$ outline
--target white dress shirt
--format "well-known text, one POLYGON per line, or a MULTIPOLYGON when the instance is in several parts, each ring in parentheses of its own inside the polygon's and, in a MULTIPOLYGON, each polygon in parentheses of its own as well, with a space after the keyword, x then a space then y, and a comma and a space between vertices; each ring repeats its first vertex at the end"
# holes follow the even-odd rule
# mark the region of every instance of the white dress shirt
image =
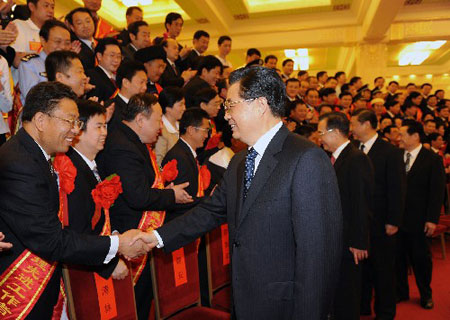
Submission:
POLYGON ((184 140, 184 139, 180 137, 180 141, 181 139, 189 148, 195 160, 197 157, 197 155, 195 150, 191 147, 189 143, 184 140))
POLYGON ((360 148, 362 144, 364 145, 364 150, 362 151, 366 154, 368 154, 373 145, 378 137, 378 134, 375 134, 372 138, 365 142, 365 143, 361 143, 360 146, 360 148))
POLYGON ((119 92, 118 95, 127 105, 129 101, 129 99, 124 96, 119 92))
POLYGON ((164 125, 168 132, 173 133, 179 133, 179 123, 180 122, 176 121, 176 128, 172 125, 165 115, 163 115, 162 118, 163 125, 164 125))
MULTIPOLYGON (((411 156, 409 164, 409 169, 410 171, 419 153, 422 148, 422 144, 418 144, 420 145, 408 153, 412 154, 411 155, 411 156)), ((404 153, 404 162, 406 162, 407 158, 407 153, 409 152, 405 150, 404 153)))
POLYGON ((348 140, 345 142, 335 150, 332 154, 332 156, 333 156, 335 160, 337 160, 342 151, 343 151, 350 142, 350 140, 348 140))
MULTIPOLYGON (((111 240, 110 243, 110 248, 108 253, 103 263, 108 264, 117 254, 117 253, 119 246, 119 239, 117 235, 112 235, 114 236, 109 236, 111 240)), ((38 145, 45 157, 48 162, 51 158, 51 156, 47 154, 43 148, 35 141, 37 145, 38 145)), ((80 155, 82 154, 77 151, 80 155)))
POLYGON ((105 72, 108 77, 108 78, 116 80, 114 79, 116 79, 116 75, 114 74, 113 74, 100 65, 98 66, 105 72))

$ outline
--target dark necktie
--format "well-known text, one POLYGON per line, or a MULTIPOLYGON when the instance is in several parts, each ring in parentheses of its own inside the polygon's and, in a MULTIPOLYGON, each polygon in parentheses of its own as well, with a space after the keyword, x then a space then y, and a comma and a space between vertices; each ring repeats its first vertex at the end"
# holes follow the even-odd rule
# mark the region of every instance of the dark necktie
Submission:
POLYGON ((405 169, 407 173, 410 171, 410 167, 411 155, 412 157, 411 153, 407 152, 406 154, 405 169))
POLYGON ((251 184, 251 182, 254 176, 255 166, 255 161, 256 157, 258 154, 254 148, 252 148, 254 147, 250 148, 247 154, 245 162, 245 170, 244 191, 243 198, 245 202, 245 200, 247 196, 247 194, 251 184))
POLYGON ((93 171, 95 177, 97 181, 98 182, 100 182, 98 183, 102 182, 98 171, 97 166, 95 166, 92 171, 93 171))
POLYGON ((53 166, 51 158, 49 158, 48 161, 50 171, 52 175, 55 180, 57 179, 57 174, 55 168, 53 166))
POLYGON ((335 162, 336 162, 336 158, 332 155, 330 160, 331 160, 332 165, 334 166, 335 162))
POLYGON ((361 143, 360 148, 360 149, 363 153, 365 149, 365 145, 361 143))

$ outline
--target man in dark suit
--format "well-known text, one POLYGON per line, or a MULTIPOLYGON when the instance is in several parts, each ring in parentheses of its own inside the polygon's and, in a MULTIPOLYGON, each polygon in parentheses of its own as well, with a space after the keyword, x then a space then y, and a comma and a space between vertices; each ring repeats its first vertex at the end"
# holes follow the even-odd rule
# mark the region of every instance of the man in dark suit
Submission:
POLYGON ((81 60, 85 70, 91 69, 95 67, 95 49, 96 41, 94 38, 95 29, 95 25, 94 20, 91 13, 88 9, 79 7, 73 10, 66 16, 66 21, 67 21, 72 32, 72 41, 79 41, 81 45, 81 50, 79 53, 80 60, 81 60))
POLYGON ((131 41, 129 33, 129 26, 134 22, 143 20, 143 9, 138 6, 131 6, 127 8, 126 13, 126 18, 127 28, 123 29, 119 34, 117 38, 123 47, 124 46, 128 45, 131 41))
POLYGON ((215 56, 209 55, 202 58, 198 66, 196 76, 191 79, 185 86, 185 91, 186 107, 190 107, 195 106, 195 100, 196 94, 200 89, 207 88, 214 88, 218 80, 219 80, 222 69, 222 65, 220 61, 215 56))
POLYGON ((120 123, 123 119, 122 113, 130 99, 134 94, 145 93, 147 86, 147 77, 146 70, 143 64, 136 61, 123 61, 117 71, 116 78, 116 83, 119 89, 119 93, 113 98, 114 105, 114 112, 108 124, 108 128, 111 133, 120 123))
POLYGON ((369 259, 363 267, 363 285, 361 313, 370 313, 370 308, 372 285, 369 279, 373 279, 373 287, 375 291, 375 311, 377 319, 394 319, 396 309, 395 286, 395 236, 403 214, 406 185, 406 175, 400 150, 382 139, 376 132, 378 121, 375 113, 371 110, 360 109, 353 114, 351 121, 353 137, 359 141, 359 149, 368 155, 374 168, 375 176, 374 209, 374 214, 370 226, 370 238, 369 259))
POLYGON ((438 222, 441 209, 444 202, 445 182, 445 170, 440 156, 425 148, 421 144, 424 134, 422 125, 414 120, 404 122, 400 130, 400 145, 404 150, 405 167, 407 172, 407 186, 405 210, 405 215, 399 231, 399 240, 397 258, 397 296, 399 301, 409 300, 409 291, 407 270, 408 260, 413 269, 420 296, 420 305, 426 309, 432 309, 434 305, 432 298, 431 282, 432 274, 432 261, 430 247, 430 237, 433 233, 438 222))
POLYGON ((372 214, 373 208, 374 173, 369 158, 352 144, 348 138, 349 132, 349 121, 345 113, 333 112, 320 117, 318 127, 320 139, 324 149, 332 153, 331 161, 334 166, 338 180, 344 223, 344 246, 337 291, 335 296, 333 312, 334 319, 359 320, 360 316, 361 280, 362 273, 360 261, 368 257, 369 225, 369 219, 372 214))
POLYGON ((197 69, 199 63, 201 59, 200 59, 207 50, 208 48, 210 37, 209 33, 203 30, 199 30, 194 33, 193 40, 193 47, 185 59, 182 60, 178 60, 178 65, 182 72, 183 71, 190 69, 194 70, 197 69))
MULTIPOLYGON (((108 137, 105 148, 98 156, 98 163, 102 178, 114 173, 121 177, 123 192, 119 196, 114 205, 110 210, 112 229, 120 232, 135 228, 146 223, 143 219, 145 211, 164 211, 171 208, 175 203, 192 202, 191 198, 184 189, 188 184, 183 184, 161 189, 157 187, 157 173, 146 145, 156 142, 161 126, 162 111, 155 96, 145 93, 134 95, 129 101, 122 113, 123 120, 108 137)), ((138 315, 138 319, 148 319, 152 298, 151 279, 149 259, 147 259, 142 272, 135 285, 135 295, 138 315)))
POLYGON ((158 95, 163 89, 159 83, 160 78, 164 71, 166 67, 166 54, 163 48, 159 46, 153 46, 145 48, 138 50, 135 54, 135 60, 143 63, 147 71, 148 82, 147 83, 147 93, 158 95))
MULTIPOLYGON (((19 132, 0 148, 0 228, 13 247, 0 255, 0 273, 3 281, 0 288, 4 292, 14 288, 16 293, 13 306, 18 313, 23 312, 28 319, 50 319, 58 297, 61 274, 61 268, 56 264, 54 270, 48 272, 48 283, 43 277, 45 273, 38 271, 32 274, 34 281, 23 286, 19 283, 12 287, 14 276, 20 276, 10 272, 11 268, 17 268, 18 273, 30 271, 30 268, 24 270, 27 264, 36 269, 32 262, 41 259, 47 260, 39 265, 39 271, 55 262, 59 262, 97 266, 109 263, 118 252, 130 258, 146 252, 146 246, 130 247, 129 243, 132 237, 138 233, 136 230, 119 236, 102 237, 75 233, 70 230, 61 228, 61 223, 58 217, 59 201, 57 176, 51 163, 51 155, 61 152, 66 152, 78 132, 82 124, 78 119, 78 110, 75 102, 76 96, 69 87, 57 82, 43 82, 32 88, 27 96, 22 116, 23 127, 19 132), (34 295, 37 304, 27 305, 34 295), (43 287, 42 291, 38 290, 39 286, 43 287)), ((4 303, 11 300, 3 294, 0 300, 4 303)))
POLYGON ((230 86, 225 104, 226 108, 226 118, 233 129, 233 137, 251 146, 248 150, 238 153, 231 161, 221 183, 210 198, 202 202, 191 211, 163 226, 144 239, 152 245, 164 246, 166 251, 172 251, 191 242, 203 234, 227 221, 229 227, 230 253, 232 268, 233 315, 238 319, 325 319, 330 310, 336 285, 343 244, 342 233, 342 216, 337 183, 334 171, 326 154, 310 142, 290 132, 283 126, 281 118, 284 114, 285 98, 285 86, 275 70, 263 67, 240 68, 230 75, 230 86))
POLYGON ((116 78, 115 74, 122 60, 121 50, 119 44, 116 39, 110 38, 104 38, 99 41, 95 49, 96 56, 98 61, 98 66, 86 72, 90 79, 89 82, 96 87, 87 93, 87 97, 97 97, 99 102, 108 100, 113 98, 116 93, 117 88, 116 83, 116 78))
POLYGON ((179 59, 179 47, 177 42, 173 39, 168 39, 164 40, 161 44, 165 51, 167 56, 166 61, 167 65, 162 75, 160 80, 160 84, 164 87, 172 86, 181 87, 191 79, 198 72, 195 70, 191 70, 189 69, 181 72, 175 62, 179 59))
MULTIPOLYGON (((177 160, 178 175, 172 183, 177 184, 189 182, 189 186, 185 189, 192 198, 197 198, 198 194, 199 180, 199 174, 197 156, 196 150, 202 147, 207 137, 210 130, 210 126, 208 114, 203 110, 199 108, 192 108, 184 112, 179 124, 180 132, 180 138, 176 144, 168 151, 162 162, 162 166, 173 159, 177 160)), ((167 212, 167 222, 183 214, 187 211, 186 206, 179 208, 175 208, 167 212)))
POLYGON ((128 31, 130 36, 131 42, 121 48, 123 53, 124 59, 129 60, 134 60, 134 55, 137 50, 151 46, 150 35, 150 29, 146 21, 137 21, 132 23, 128 27, 128 31))

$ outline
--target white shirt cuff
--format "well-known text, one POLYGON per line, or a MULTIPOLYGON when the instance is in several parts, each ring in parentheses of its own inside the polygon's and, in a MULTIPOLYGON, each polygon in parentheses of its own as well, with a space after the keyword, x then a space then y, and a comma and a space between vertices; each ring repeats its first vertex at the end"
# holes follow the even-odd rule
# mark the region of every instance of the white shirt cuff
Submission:
POLYGON ((158 243, 156 247, 159 248, 165 247, 164 246, 164 244, 162 239, 158 232, 155 230, 153 230, 153 232, 158 241, 158 243))
POLYGON ((108 264, 116 255, 118 251, 119 245, 119 237, 116 235, 112 236, 109 236, 111 240, 110 249, 104 261, 104 264, 108 264))

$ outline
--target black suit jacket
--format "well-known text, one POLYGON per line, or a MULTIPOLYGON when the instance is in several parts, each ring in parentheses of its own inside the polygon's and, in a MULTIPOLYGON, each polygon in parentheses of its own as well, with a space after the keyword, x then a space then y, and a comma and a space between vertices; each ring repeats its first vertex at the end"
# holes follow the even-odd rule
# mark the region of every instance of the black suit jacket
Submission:
POLYGON ((123 190, 110 210, 110 215, 112 227, 122 233, 127 230, 132 229, 137 227, 144 211, 149 210, 163 210, 170 209, 175 202, 175 198, 173 190, 167 189, 163 190, 152 188, 155 176, 150 157, 147 149, 133 130, 121 122, 116 129, 108 135, 105 148, 97 157, 97 163, 99 167, 102 178, 115 173, 120 176, 123 190))
MULTIPOLYGON (((38 145, 23 128, 0 148, 0 230, 6 235, 6 240, 14 245, 10 250, 0 253, 0 275, 5 271, 26 248, 40 257, 50 262, 59 262, 90 265, 102 265, 110 249, 110 238, 76 233, 66 228, 62 229, 61 224, 58 218, 59 200, 57 181, 51 174, 47 160, 38 145)), ((60 269, 58 268, 42 295, 35 308, 39 308, 36 319, 42 318, 51 313, 58 297, 60 269), (54 297, 43 304, 39 301, 48 299, 49 295, 54 297)))
POLYGON ((162 87, 174 86, 182 88, 184 84, 184 80, 181 76, 181 73, 178 67, 175 64, 176 73, 175 71, 172 66, 171 66, 169 61, 166 61, 166 67, 163 74, 161 76, 160 81, 159 81, 162 87))
POLYGON ((126 46, 122 46, 122 52, 123 58, 129 61, 135 61, 134 56, 134 55, 137 50, 130 44, 132 43, 128 43, 126 46))
POLYGON ((81 50, 78 54, 83 65, 85 71, 88 70, 95 68, 96 59, 94 50, 88 46, 75 35, 72 32, 72 41, 79 41, 81 44, 81 50))
POLYGON ((109 100, 117 89, 115 84, 101 68, 98 66, 93 69, 87 71, 86 74, 90 79, 89 83, 95 85, 95 88, 91 90, 87 93, 87 97, 98 97, 98 101, 105 101, 109 100))
POLYGON ((375 174, 374 211, 373 223, 371 225, 371 233, 374 235, 385 235, 385 225, 388 224, 396 226, 400 225, 404 209, 404 205, 406 190, 406 176, 405 167, 401 150, 393 146, 389 143, 385 141, 379 136, 371 148, 368 154, 373 166, 375 174))
MULTIPOLYGON (((101 233, 105 220, 103 212, 99 220, 94 229, 92 229, 91 223, 95 210, 95 205, 91 193, 98 183, 92 171, 80 155, 71 147, 66 154, 71 160, 77 170, 77 174, 75 180, 75 188, 68 196, 69 220, 69 224, 68 228, 79 233, 95 235, 99 235, 101 233)), ((118 262, 118 258, 114 258, 106 265, 94 267, 89 269, 98 273, 105 278, 109 278, 118 262)))
POLYGON ((255 174, 245 202, 243 198, 244 169, 246 150, 233 157, 221 182, 211 197, 202 202, 191 211, 158 229, 166 251, 171 251, 187 244, 207 232, 227 221, 229 228, 230 252, 232 268, 232 287, 234 308, 237 319, 325 319, 333 298, 343 246, 342 231, 342 216, 336 177, 328 157, 324 152, 305 139, 290 132, 283 126, 275 135, 266 149, 255 174))
POLYGON ((114 108, 114 112, 108 124, 108 132, 110 133, 117 128, 120 123, 121 123, 123 119, 122 112, 125 108, 127 104, 119 95, 115 95, 117 96, 113 98, 115 99, 112 99, 115 104, 114 108))
POLYGON ((185 93, 186 107, 194 107, 195 105, 195 96, 197 92, 201 89, 206 88, 210 88, 211 86, 204 80, 197 75, 191 79, 184 87, 185 93))
POLYGON ((407 174, 407 183, 406 202, 405 215, 401 229, 407 232, 423 233, 425 222, 438 223, 439 217, 444 200, 445 190, 446 186, 445 181, 445 172, 441 157, 429 150, 422 147, 410 170, 407 174))
POLYGON ((344 225, 344 242, 345 246, 344 251, 348 252, 348 247, 364 250, 368 249, 369 229, 369 220, 372 215, 373 207, 374 177, 373 168, 369 158, 361 151, 356 148, 353 144, 349 143, 342 151, 338 157, 334 165, 339 186, 344 225))
MULTIPOLYGON (((183 71, 187 70, 190 68, 193 70, 197 68, 199 61, 201 58, 196 51, 192 49, 189 53, 185 59, 177 59, 176 63, 180 70, 183 71)), ((181 45, 180 47, 179 45, 180 50, 182 49, 181 45)))
POLYGON ((194 204, 189 206, 185 205, 177 205, 173 207, 173 209, 168 211, 166 217, 166 222, 167 222, 185 213, 199 201, 197 197, 198 185, 198 174, 199 174, 196 160, 193 155, 187 144, 180 139, 168 152, 162 162, 162 166, 173 159, 177 160, 177 164, 178 174, 176 178, 173 182, 176 185, 186 182, 189 182, 189 186, 185 189, 194 199, 194 204))
POLYGON ((131 41, 128 30, 127 29, 123 29, 119 34, 117 37, 117 38, 121 43, 122 46, 124 46, 128 45, 131 41))

